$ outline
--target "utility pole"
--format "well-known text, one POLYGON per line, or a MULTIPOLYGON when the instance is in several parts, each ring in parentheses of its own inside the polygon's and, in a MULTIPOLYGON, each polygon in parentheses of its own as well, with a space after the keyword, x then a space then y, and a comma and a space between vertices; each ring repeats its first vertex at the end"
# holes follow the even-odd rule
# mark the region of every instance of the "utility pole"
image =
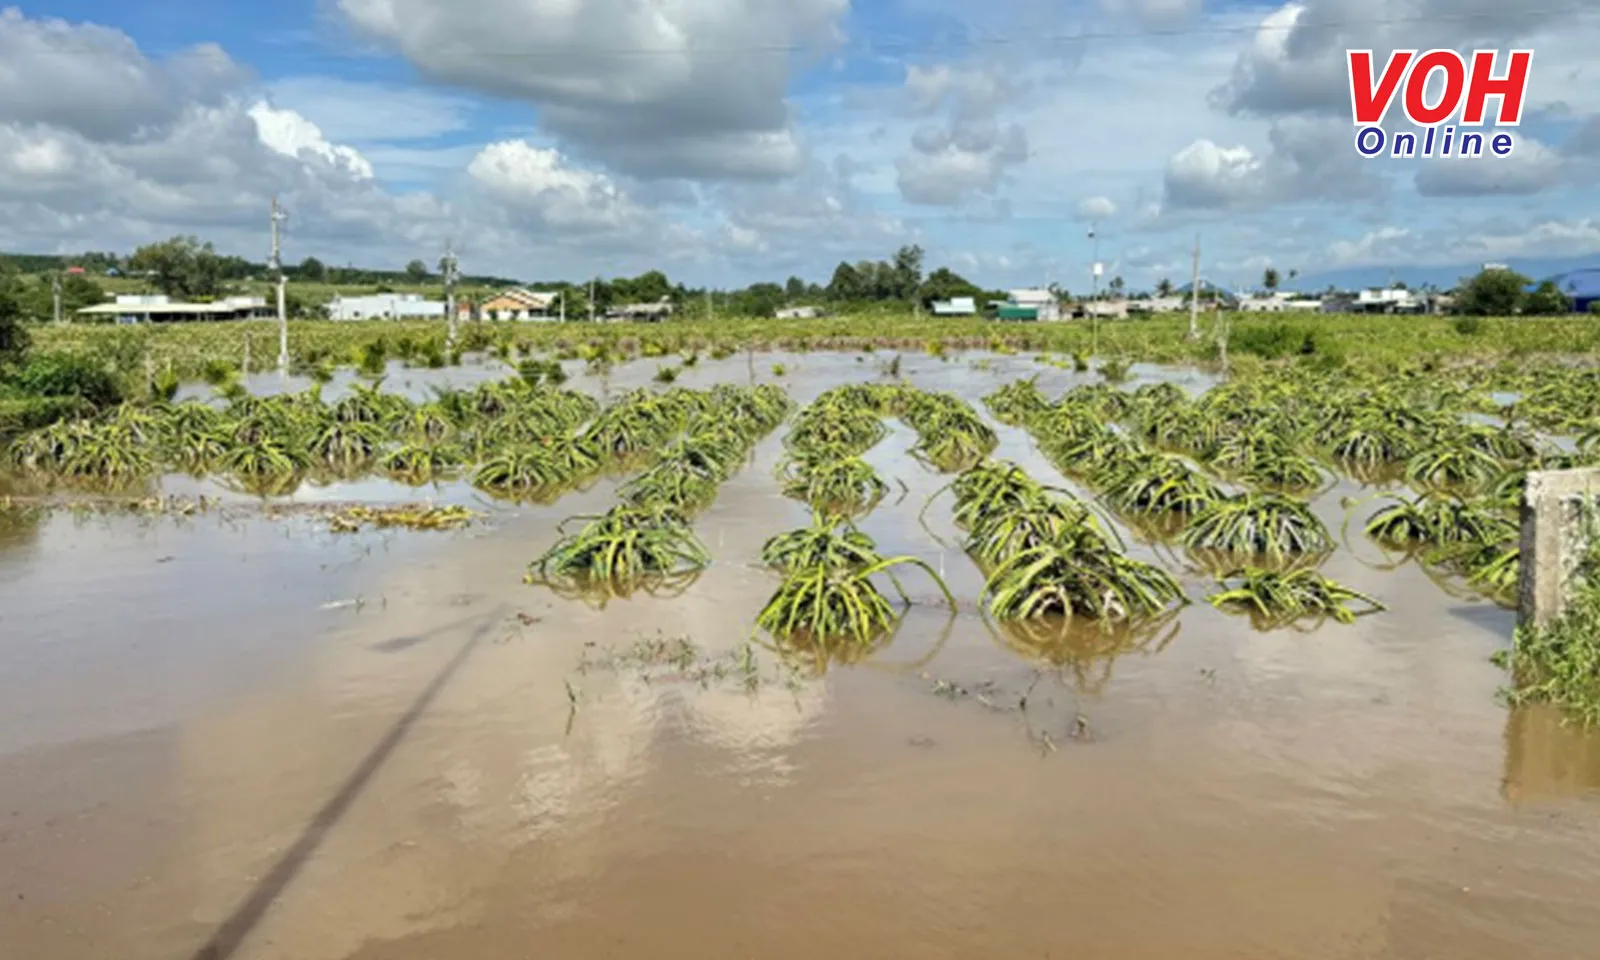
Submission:
POLYGON ((1197 320, 1198 312, 1199 283, 1200 237, 1197 233, 1195 243, 1193 257, 1193 274, 1191 286, 1191 298, 1188 339, 1195 340, 1199 338, 1199 332, 1197 320))
POLYGON ((287 316, 286 307, 286 277, 282 269, 280 245, 280 224, 288 216, 280 207, 277 197, 273 197, 271 205, 271 256, 270 267, 275 276, 276 286, 276 303, 280 336, 278 364, 280 373, 287 374, 289 361, 287 316))
POLYGON ((447 241, 447 249, 441 263, 445 297, 445 309, 447 321, 447 346, 453 349, 457 341, 458 321, 454 292, 458 273, 458 263, 453 248, 453 241, 447 241))
POLYGON ((564 288, 558 291, 559 307, 559 319, 563 325, 566 321, 566 289, 564 288))
POLYGON ((710 287, 708 286, 706 293, 707 313, 708 321, 714 319, 714 310, 713 295, 710 287))
POLYGON ((53 319, 56 324, 61 324, 63 320, 62 301, 62 287, 60 273, 56 272, 52 277, 53 319))
POLYGON ((588 310, 588 314, 589 322, 593 323, 595 320, 595 282, 592 278, 589 285, 588 310))
POLYGON ((1092 254, 1093 259, 1091 272, 1092 276, 1092 289, 1090 306, 1092 335, 1091 356, 1098 356, 1098 320, 1099 316, 1098 299, 1098 284, 1102 268, 1098 256, 1099 241, 1097 228, 1097 224, 1092 222, 1089 232, 1089 237, 1093 243, 1092 254))

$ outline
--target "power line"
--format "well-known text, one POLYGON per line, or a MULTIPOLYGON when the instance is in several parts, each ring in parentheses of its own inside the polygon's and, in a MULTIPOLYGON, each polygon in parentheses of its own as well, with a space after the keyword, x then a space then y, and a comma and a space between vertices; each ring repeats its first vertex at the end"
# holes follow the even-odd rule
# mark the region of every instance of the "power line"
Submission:
MULTIPOLYGON (((1506 11, 1460 13, 1318 21, 1297 20, 1282 24, 1208 25, 1130 30, 1083 31, 1075 34, 1038 34, 1023 36, 983 36, 952 39, 943 46, 960 47, 1067 44, 1096 41, 1158 37, 1192 37, 1286 33, 1296 30, 1333 30, 1370 26, 1430 25, 1505 18, 1506 11)), ((787 54, 830 51, 825 44, 790 43, 756 44, 716 47, 690 43, 679 47, 611 46, 544 46, 522 50, 488 50, 460 45, 443 49, 477 57, 520 58, 560 55, 677 56, 688 53, 757 54, 787 54)), ((925 39, 882 39, 843 43, 843 49, 864 52, 927 49, 942 45, 925 39)), ((1522 21, 1532 17, 1582 16, 1594 12, 1592 8, 1573 7, 1516 11, 1522 21)))

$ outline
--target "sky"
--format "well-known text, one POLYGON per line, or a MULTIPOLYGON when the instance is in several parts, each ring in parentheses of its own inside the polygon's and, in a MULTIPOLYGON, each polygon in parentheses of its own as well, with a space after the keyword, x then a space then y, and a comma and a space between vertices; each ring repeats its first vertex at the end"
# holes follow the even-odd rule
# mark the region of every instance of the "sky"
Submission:
POLYGON ((432 264, 452 244, 464 270, 534 281, 632 275, 654 268, 690 285, 737 286, 796 275, 824 284, 838 262, 887 258, 907 243, 987 288, 1049 284, 1086 291, 1095 256, 1134 289, 1188 280, 1197 239, 1207 280, 1234 285, 1258 282, 1265 267, 1307 275, 1357 267, 1402 268, 1600 252, 1600 0, 1307 0, 1291 4, 1194 0, 282 0, 272 3, 76 0, 8 7, 0 0, 0 249, 33 252, 122 251, 177 234, 193 234, 227 252, 265 260, 271 197, 288 209, 283 258, 396 269, 416 257, 432 264), (1534 49, 1525 114, 1512 157, 1447 160, 1363 158, 1355 150, 1344 50, 1438 49, 1534 49))

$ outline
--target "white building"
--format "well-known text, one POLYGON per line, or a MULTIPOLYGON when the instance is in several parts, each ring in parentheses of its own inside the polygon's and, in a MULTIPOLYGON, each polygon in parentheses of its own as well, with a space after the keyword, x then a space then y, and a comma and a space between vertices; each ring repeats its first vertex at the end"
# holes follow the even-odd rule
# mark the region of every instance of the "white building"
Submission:
POLYGON ((1413 292, 1405 288, 1382 288, 1361 290, 1351 308, 1358 312, 1381 313, 1405 313, 1422 312, 1426 307, 1426 303, 1413 292))
POLYGON ((955 297, 945 301, 934 300, 931 305, 933 314, 941 316, 971 316, 977 313, 975 298, 969 297, 955 297))
POLYGON ((264 319, 276 316, 275 309, 269 308, 264 297, 231 297, 207 303, 193 303, 174 301, 164 295, 118 295, 112 303, 101 304, 77 310, 77 316, 90 320, 110 318, 121 324, 264 319))
POLYGON ((821 309, 814 306, 783 307, 777 310, 775 315, 776 319, 815 319, 821 316, 821 309))
POLYGON ((347 297, 336 295, 328 305, 328 313, 331 320, 408 319, 443 319, 445 315, 445 304, 441 301, 426 300, 419 294, 375 294, 371 295, 347 297))
POLYGON ((1286 292, 1276 292, 1264 295, 1240 298, 1239 309, 1244 312, 1281 312, 1301 310, 1310 311, 1321 311, 1322 301, 1317 298, 1305 298, 1286 292))

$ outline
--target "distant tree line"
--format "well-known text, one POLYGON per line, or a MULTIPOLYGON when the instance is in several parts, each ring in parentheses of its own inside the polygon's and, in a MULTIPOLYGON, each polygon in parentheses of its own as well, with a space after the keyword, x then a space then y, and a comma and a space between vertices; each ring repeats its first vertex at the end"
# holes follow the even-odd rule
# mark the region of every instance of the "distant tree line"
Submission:
MULTIPOLYGON (((792 275, 785 283, 759 282, 734 291, 687 287, 655 269, 639 275, 581 282, 555 281, 527 284, 530 289, 561 292, 567 317, 577 319, 624 304, 669 301, 681 312, 714 311, 717 315, 768 316, 786 306, 846 307, 882 303, 914 304, 929 310, 934 302, 968 296, 980 302, 1005 298, 1005 292, 985 290, 945 266, 924 275, 924 250, 918 245, 901 246, 889 259, 838 263, 825 286, 792 275)), ((47 318, 52 311, 51 275, 61 275, 63 311, 68 313, 105 300, 104 292, 94 278, 112 270, 144 280, 149 286, 176 299, 203 301, 224 296, 243 282, 271 280, 268 265, 217 252, 212 244, 191 236, 180 236, 139 247, 129 256, 94 251, 73 255, 0 254, 0 290, 24 317, 47 318), (68 266, 82 267, 83 274, 64 274, 68 266)), ((1549 280, 1532 289, 1529 277, 1499 268, 1483 271, 1456 288, 1457 313, 1491 316, 1559 314, 1571 311, 1571 301, 1549 280)), ((290 282, 372 288, 385 293, 399 285, 418 286, 442 283, 443 261, 435 268, 416 258, 397 271, 330 266, 313 256, 283 268, 290 282)), ((464 288, 505 287, 517 281, 490 275, 469 275, 458 278, 464 288)), ((290 286, 291 314, 313 315, 316 308, 290 286)), ((1267 268, 1261 285, 1271 292, 1281 285, 1277 269, 1267 268)), ((1120 296, 1125 286, 1120 276, 1107 283, 1106 292, 1120 296)), ((1154 289, 1162 297, 1175 292, 1172 283, 1164 278, 1154 289)), ((1064 299, 1068 292, 1052 287, 1064 299)))

